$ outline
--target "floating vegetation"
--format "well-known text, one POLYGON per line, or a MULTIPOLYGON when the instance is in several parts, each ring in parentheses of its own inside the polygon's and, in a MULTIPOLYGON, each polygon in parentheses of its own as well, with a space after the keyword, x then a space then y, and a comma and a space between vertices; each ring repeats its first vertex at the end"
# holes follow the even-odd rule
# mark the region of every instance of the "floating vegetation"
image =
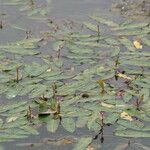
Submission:
MULTIPOLYGON (((34 37, 14 42, 10 42, 0 45, 0 94, 8 99, 17 99, 13 102, 0 106, 0 142, 6 142, 28 137, 30 135, 38 135, 38 129, 45 124, 48 132, 55 133, 60 127, 65 129, 68 132, 73 133, 80 128, 87 128, 90 134, 82 136, 80 139, 71 141, 62 139, 55 141, 59 145, 66 143, 70 144, 74 144, 74 150, 81 150, 90 149, 96 139, 100 138, 102 144, 105 139, 105 131, 106 127, 113 126, 114 130, 112 132, 113 136, 129 138, 146 138, 150 137, 150 127, 148 124, 150 121, 150 104, 149 100, 150 94, 149 86, 150 80, 149 73, 150 61, 150 52, 144 48, 150 46, 150 41, 148 35, 150 33, 149 22, 134 24, 133 22, 120 24, 97 16, 91 16, 91 22, 84 22, 82 32, 75 31, 71 28, 58 28, 56 32, 52 33, 52 39, 46 36, 39 38, 34 37), (46 54, 41 50, 45 47, 40 43, 49 41, 52 45, 52 49, 46 54), (108 35, 107 30, 103 29, 103 25, 107 25, 107 29, 111 31, 111 35, 108 35), (91 131, 94 133, 91 135, 91 131)), ((29 16, 39 12, 44 16, 46 12, 41 9, 36 9, 28 14, 29 16)), ((10 5, 19 5, 19 1, 11 1, 10 5)), ((54 144, 53 141, 48 143, 54 144)), ((35 5, 33 0, 33 5, 35 5)), ((142 147, 142 145, 137 146, 142 147)))

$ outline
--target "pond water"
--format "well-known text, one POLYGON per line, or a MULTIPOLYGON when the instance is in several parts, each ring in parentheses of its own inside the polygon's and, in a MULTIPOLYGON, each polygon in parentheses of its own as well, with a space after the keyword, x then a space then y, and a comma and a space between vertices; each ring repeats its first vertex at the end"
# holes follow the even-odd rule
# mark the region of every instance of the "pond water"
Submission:
MULTIPOLYGON (((42 0, 32 1, 28 0, 27 3, 25 1, 9 0, 0 0, 0 17, 1 25, 4 26, 0 30, 0 44, 6 44, 9 42, 14 42, 22 40, 30 37, 43 38, 39 43, 41 47, 38 48, 46 58, 48 54, 52 55, 52 56, 56 55, 52 50, 52 44, 51 37, 48 32, 52 32, 54 28, 50 29, 48 25, 48 21, 51 20, 58 23, 60 27, 70 26, 71 23, 75 24, 72 26, 73 30, 82 30, 82 22, 86 21, 87 23, 90 19, 89 16, 94 15, 98 15, 111 20, 121 23, 126 20, 126 19, 117 12, 112 12, 111 9, 112 4, 121 1, 111 0, 46 0, 42 0), (37 15, 33 16, 31 15, 37 12, 28 12, 28 8, 27 4, 31 3, 33 2, 39 7, 45 7, 47 12, 41 11, 39 16, 37 15), (46 17, 45 18, 40 14, 44 13, 46 17), (20 3, 19 5, 15 3, 20 3)), ((38 129, 40 135, 32 135, 27 138, 16 140, 12 142, 2 142, 2 146, 7 150, 53 150, 72 150, 77 139, 83 136, 95 136, 97 133, 90 131, 86 128, 78 128, 73 134, 65 130, 60 126, 56 132, 52 133, 48 132, 44 124, 43 126, 38 129), (65 142, 64 139, 68 139, 65 142)), ((129 138, 117 137, 113 135, 113 131, 115 127, 110 126, 106 126, 103 133, 104 139, 102 143, 100 137, 91 144, 94 145, 96 150, 124 150, 122 149, 131 150, 148 150, 150 147, 149 138, 129 138)), ((69 60, 64 56, 68 55, 68 51, 64 50, 60 55, 62 56, 62 60, 65 62, 64 69, 68 71, 71 68, 74 72, 74 70, 79 73, 93 64, 88 62, 84 65, 81 64, 85 62, 82 62, 77 65, 73 66, 74 63, 74 59, 69 60)), ((25 99, 29 99, 28 96, 20 96, 16 98, 8 99, 2 94, 0 100, 0 104, 10 103, 18 100, 22 101, 25 99)), ((41 61, 39 57, 33 57, 28 56, 23 58, 28 64, 34 61, 41 61)), ((113 33, 111 31, 106 29, 107 35, 111 35, 113 33)), ((102 47, 101 51, 105 51, 107 49, 102 47)), ((148 51, 148 46, 145 46, 145 50, 148 51)), ((86 31, 86 33, 91 33, 91 31, 86 31)), ((109 58, 106 59, 105 61, 109 61, 109 58)), ((100 64, 103 60, 100 60, 100 64)), ((9 59, 9 53, 8 56, 9 59)))

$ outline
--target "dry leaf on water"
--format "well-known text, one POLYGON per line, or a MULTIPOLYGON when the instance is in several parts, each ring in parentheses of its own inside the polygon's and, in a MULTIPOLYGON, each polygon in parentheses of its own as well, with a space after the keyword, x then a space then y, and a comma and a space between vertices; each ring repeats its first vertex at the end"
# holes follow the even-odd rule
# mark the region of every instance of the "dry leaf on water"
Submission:
POLYGON ((95 150, 95 148, 91 145, 90 145, 85 149, 88 150, 95 150))
POLYGON ((7 118, 7 123, 13 122, 19 117, 9 117, 11 118, 7 118))
POLYGON ((140 41, 136 40, 134 41, 133 42, 133 43, 136 49, 142 49, 143 47, 140 41))
POLYGON ((118 73, 117 76, 128 80, 132 80, 132 78, 127 76, 127 75, 120 73, 118 73))
POLYGON ((126 120, 133 121, 133 118, 127 113, 123 111, 120 115, 121 118, 126 120))
POLYGON ((115 106, 113 105, 102 102, 101 105, 104 107, 109 108, 113 108, 115 106))

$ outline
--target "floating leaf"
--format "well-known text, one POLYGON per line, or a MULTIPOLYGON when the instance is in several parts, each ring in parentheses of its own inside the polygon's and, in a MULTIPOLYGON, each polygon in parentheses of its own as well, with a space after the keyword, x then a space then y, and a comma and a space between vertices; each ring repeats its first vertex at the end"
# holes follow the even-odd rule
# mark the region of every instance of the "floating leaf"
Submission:
POLYGON ((139 28, 140 29, 148 25, 148 23, 144 23, 146 22, 142 23, 135 23, 137 24, 133 23, 129 23, 124 25, 118 26, 120 27, 113 28, 113 30, 125 30, 125 29, 129 30, 139 28))
POLYGON ((121 38, 119 40, 121 43, 122 44, 127 48, 127 50, 131 51, 135 51, 136 50, 131 41, 125 37, 121 38))
POLYGON ((74 132, 75 130, 75 121, 71 118, 62 118, 61 123, 61 124, 66 130, 70 132, 74 132))
POLYGON ((56 132, 57 129, 59 125, 59 120, 56 120, 49 117, 49 119, 47 123, 47 129, 48 131, 53 133, 56 132))
POLYGON ((100 23, 107 25, 111 27, 118 27, 118 24, 114 22, 107 19, 102 18, 98 16, 92 16, 90 17, 100 23))
POLYGON ((36 62, 34 62, 28 65, 26 63, 25 67, 25 70, 24 70, 27 75, 31 77, 35 77, 40 75, 45 72, 46 72, 49 66, 43 64, 43 65, 40 64, 36 62))
POLYGON ((92 115, 90 116, 89 117, 89 121, 88 119, 87 125, 88 129, 94 131, 98 131, 100 127, 99 120, 100 122, 100 115, 98 111, 94 111, 92 115))
POLYGON ((74 150, 85 150, 92 141, 92 138, 90 137, 82 137, 78 140, 77 145, 76 143, 73 149, 74 150))
POLYGON ((150 137, 150 133, 143 132, 139 131, 127 130, 117 130, 115 133, 116 136, 128 137, 139 138, 147 137, 148 139, 150 137))
POLYGON ((12 43, 9 43, 5 45, 0 45, 0 49, 3 51, 10 53, 22 55, 36 55, 40 53, 39 51, 31 50, 38 47, 37 42, 38 42, 42 39, 28 39, 26 40, 21 41, 14 43, 16 42, 12 43))
POLYGON ((83 24, 89 29, 93 31, 98 32, 98 27, 91 23, 84 22, 83 24))

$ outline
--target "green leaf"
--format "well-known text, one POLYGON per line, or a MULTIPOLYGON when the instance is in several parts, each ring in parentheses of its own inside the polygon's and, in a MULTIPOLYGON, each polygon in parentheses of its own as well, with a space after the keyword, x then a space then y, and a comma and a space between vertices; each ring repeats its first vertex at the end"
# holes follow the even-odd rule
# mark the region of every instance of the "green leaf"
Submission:
POLYGON ((26 63, 25 68, 24 70, 27 75, 31 77, 35 77, 40 75, 45 72, 46 72, 46 70, 50 67, 47 65, 42 64, 42 65, 36 62, 32 62, 32 64, 27 65, 26 63))
POLYGON ((12 110, 17 108, 26 106, 27 102, 28 101, 18 101, 14 103, 10 103, 6 105, 5 103, 5 105, 1 105, 0 108, 0 112, 5 112, 9 110, 12 110))
POLYGON ((130 65, 137 66, 146 67, 150 67, 150 61, 148 60, 149 61, 141 60, 143 61, 135 60, 123 60, 119 62, 125 65, 130 65))
POLYGON ((62 118, 61 123, 62 126, 68 131, 72 133, 75 131, 75 123, 74 119, 70 118, 62 118))
POLYGON ((34 128, 30 126, 26 125, 27 126, 21 126, 20 129, 25 130, 23 131, 30 133, 28 134, 37 135, 39 134, 37 130, 34 128))
POLYGON ((135 47, 134 47, 132 42, 127 38, 123 37, 125 38, 120 38, 119 40, 121 43, 122 44, 128 49, 126 50, 132 51, 136 51, 135 47))
POLYGON ((100 23, 107 25, 111 27, 118 27, 118 24, 110 20, 102 18, 98 16, 92 16, 90 17, 100 23))
POLYGON ((104 120, 105 125, 106 124, 109 123, 114 124, 117 120, 119 118, 119 114, 117 113, 111 113, 107 116, 106 117, 104 120))
MULTIPOLYGON (((124 29, 130 30, 131 29, 142 28, 148 25, 148 23, 142 22, 143 23, 138 23, 134 24, 136 23, 132 23, 126 24, 112 29, 115 30, 126 30, 124 29)), ((139 30, 140 30, 141 29, 139 29, 139 30)))
POLYGON ((109 37, 104 40, 110 45, 116 45, 114 46, 120 45, 120 42, 116 39, 112 37, 113 38, 109 37))
POLYGON ((17 84, 12 85, 14 86, 9 87, 6 93, 6 98, 11 99, 16 97, 22 89, 24 87, 22 86, 21 85, 16 83, 17 84))
POLYGON ((149 33, 150 31, 150 30, 146 30, 142 29, 143 30, 139 29, 135 29, 133 30, 129 30, 123 31, 125 30, 121 31, 118 32, 114 34, 116 35, 119 36, 142 36, 149 33))
POLYGON ((77 121, 76 122, 76 127, 80 128, 85 127, 86 123, 87 125, 88 117, 78 117, 77 121))
POLYGON ((145 137, 149 138, 150 137, 150 133, 138 131, 130 130, 117 130, 115 133, 116 136, 127 137, 140 138, 144 138, 145 137))
POLYGON ((49 117, 49 120, 47 122, 47 126, 46 126, 48 131, 53 133, 56 132, 57 129, 59 125, 59 122, 61 121, 53 119, 49 117))
POLYGON ((148 46, 150 46, 150 40, 146 37, 142 37, 142 39, 143 43, 147 45, 148 46))
POLYGON ((57 51, 61 50, 64 46, 65 45, 65 41, 56 41, 53 45, 53 49, 57 51))
POLYGON ((31 91, 29 95, 31 99, 32 98, 39 97, 43 95, 47 88, 47 86, 43 84, 36 84, 34 89, 31 91))
POLYGON ((87 28, 93 31, 98 32, 98 27, 95 25, 91 23, 84 22, 83 25, 87 28))
POLYGON ((133 129, 141 131, 144 130, 145 127, 144 124, 138 121, 132 121, 122 120, 118 120, 117 123, 127 128, 133 129))
POLYGON ((32 50, 33 49, 38 47, 37 42, 38 42, 42 39, 26 39, 18 42, 10 43, 9 43, 5 45, 0 45, 0 49, 3 51, 14 54, 25 55, 36 55, 40 53, 40 52, 32 50))
POLYGON ((98 111, 94 111, 96 112, 92 112, 94 113, 90 116, 89 117, 87 124, 88 129, 94 131, 98 131, 100 128, 99 120, 100 121, 99 117, 100 119, 99 115, 100 115, 98 111))
POLYGON ((92 141, 92 137, 82 137, 77 141, 77 145, 76 143, 73 149, 74 150, 84 150, 87 148, 85 147, 89 147, 88 146, 92 141))

